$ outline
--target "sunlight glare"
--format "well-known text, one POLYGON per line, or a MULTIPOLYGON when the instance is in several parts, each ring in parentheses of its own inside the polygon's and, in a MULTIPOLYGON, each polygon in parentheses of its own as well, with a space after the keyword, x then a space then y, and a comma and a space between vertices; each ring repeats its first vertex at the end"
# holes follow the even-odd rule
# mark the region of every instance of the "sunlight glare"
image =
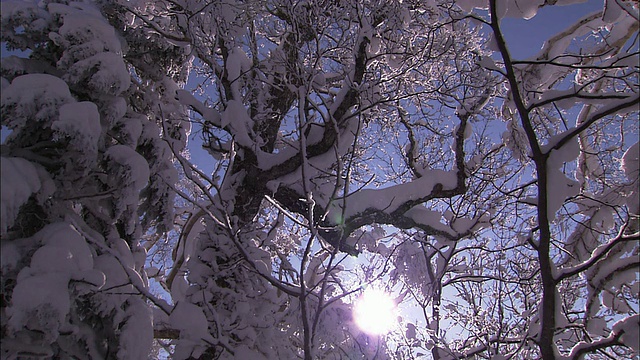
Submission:
POLYGON ((379 335, 384 334, 390 331, 396 321, 396 306, 393 300, 389 294, 379 289, 367 289, 357 301, 354 310, 354 319, 359 328, 366 333, 374 335, 379 335))

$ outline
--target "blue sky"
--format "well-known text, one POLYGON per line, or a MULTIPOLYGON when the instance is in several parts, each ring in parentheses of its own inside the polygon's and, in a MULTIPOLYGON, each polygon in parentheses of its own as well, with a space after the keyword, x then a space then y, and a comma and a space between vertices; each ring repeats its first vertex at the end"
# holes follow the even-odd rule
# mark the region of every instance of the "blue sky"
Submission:
POLYGON ((550 6, 544 7, 538 12, 536 16, 529 20, 510 18, 503 19, 501 24, 510 51, 513 56, 519 59, 527 58, 538 53, 542 46, 545 40, 562 31, 586 15, 598 11, 602 10, 604 0, 590 0, 580 4, 565 6, 550 6))
MULTIPOLYGON (((536 16, 529 20, 510 18, 503 19, 502 24, 504 35, 511 53, 516 59, 525 59, 538 53, 545 40, 565 29, 587 14, 602 10, 604 0, 588 0, 583 3, 565 6, 549 6, 541 8, 536 16)), ((210 173, 214 168, 209 154, 201 148, 200 136, 197 132, 197 126, 194 126, 191 136, 191 142, 190 151, 192 159, 205 173, 210 173)))

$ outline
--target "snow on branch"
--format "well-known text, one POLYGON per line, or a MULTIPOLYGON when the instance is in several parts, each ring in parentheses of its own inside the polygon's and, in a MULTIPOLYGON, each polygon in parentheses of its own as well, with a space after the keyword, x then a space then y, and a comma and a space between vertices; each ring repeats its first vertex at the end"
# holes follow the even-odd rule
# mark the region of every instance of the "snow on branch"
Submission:
MULTIPOLYGON (((621 227, 617 236, 602 244, 592 251, 590 258, 589 258, 578 264, 560 269, 555 276, 557 282, 559 282, 566 278, 576 275, 590 268, 599 261, 603 262, 607 262, 606 257, 613 248, 622 243, 632 241, 639 241, 639 234, 635 234, 629 235, 625 234, 626 227, 621 227)), ((620 259, 616 258, 616 265, 620 265, 620 259)), ((630 260, 633 264, 634 260, 631 256, 630 260)))
POLYGON ((609 336, 590 342, 581 342, 572 348, 571 353, 567 356, 560 357, 561 360, 580 359, 586 354, 593 353, 600 349, 605 349, 615 345, 623 345, 632 349, 636 352, 640 352, 640 321, 640 315, 636 314, 615 323, 609 336))

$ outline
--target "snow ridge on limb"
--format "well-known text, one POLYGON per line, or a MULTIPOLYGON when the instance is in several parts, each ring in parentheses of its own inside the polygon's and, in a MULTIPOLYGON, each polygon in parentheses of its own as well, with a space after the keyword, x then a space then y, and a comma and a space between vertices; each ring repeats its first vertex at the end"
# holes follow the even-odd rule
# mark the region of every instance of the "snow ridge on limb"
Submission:
MULTIPOLYGON (((329 204, 324 214, 327 220, 323 225, 322 233, 334 243, 344 244, 343 238, 348 237, 355 229, 375 223, 393 225, 401 229, 418 228, 428 234, 454 240, 468 236, 486 225, 488 213, 472 219, 449 219, 450 227, 444 231, 438 217, 429 216, 421 216, 420 205, 435 199, 448 198, 463 194, 467 188, 466 181, 467 177, 465 159, 464 143, 471 135, 471 126, 468 122, 470 118, 478 114, 487 103, 488 94, 484 93, 480 96, 467 99, 467 103, 461 106, 457 113, 460 123, 456 125, 454 132, 454 142, 452 147, 454 152, 455 170, 445 171, 437 169, 419 168, 414 163, 412 167, 416 178, 408 182, 381 189, 361 189, 329 204), (463 229, 459 225, 466 220, 474 224, 463 229), (457 229, 453 223, 458 220, 457 229), (342 239, 335 238, 339 233, 342 239), (409 214, 412 209, 416 211, 409 214)), ((406 154, 413 159, 413 154, 406 154)), ((410 158, 410 163, 416 161, 410 158)))
POLYGON ((176 100, 182 104, 191 108, 202 116, 205 121, 209 122, 214 125, 222 128, 224 127, 221 122, 221 117, 219 113, 214 109, 207 107, 200 101, 195 98, 190 92, 183 90, 178 90, 176 93, 176 100))
POLYGON ((591 353, 599 349, 617 345, 624 345, 633 349, 637 352, 640 352, 638 345, 640 338, 638 331, 638 327, 640 326, 640 315, 637 314, 616 322, 613 326, 613 329, 610 335, 604 338, 591 342, 581 342, 576 345, 568 356, 561 357, 561 359, 578 359, 586 354, 591 353))

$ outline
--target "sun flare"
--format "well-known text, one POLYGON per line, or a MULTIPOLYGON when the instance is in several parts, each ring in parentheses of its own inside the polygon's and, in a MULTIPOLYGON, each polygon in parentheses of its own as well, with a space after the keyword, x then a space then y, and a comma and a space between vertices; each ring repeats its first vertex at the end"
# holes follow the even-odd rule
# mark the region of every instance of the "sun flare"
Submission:
POLYGON ((384 334, 390 331, 396 322, 396 306, 393 300, 389 294, 379 289, 367 289, 355 303, 354 314, 355 321, 359 328, 366 333, 374 335, 384 334))

